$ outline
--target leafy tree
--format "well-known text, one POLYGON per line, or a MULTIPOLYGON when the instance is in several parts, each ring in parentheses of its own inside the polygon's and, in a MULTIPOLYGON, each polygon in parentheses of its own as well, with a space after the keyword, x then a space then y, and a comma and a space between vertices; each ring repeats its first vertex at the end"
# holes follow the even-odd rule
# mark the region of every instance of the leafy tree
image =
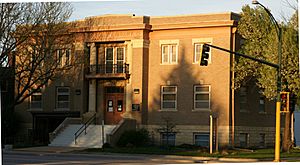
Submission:
MULTIPOLYGON (((2 67, 10 67, 14 69, 15 85, 15 94, 13 104, 1 115, 9 116, 13 116, 13 112, 14 106, 19 104, 46 85, 52 80, 63 75, 62 73, 71 70, 76 63, 73 58, 71 63, 63 63, 62 56, 57 56, 56 54, 57 50, 61 49, 72 48, 72 36, 69 32, 71 24, 66 22, 72 13, 72 8, 69 3, 50 2, 44 3, 0 3, 0 63, 2 67)), ((16 120, 13 118, 6 117, 2 120, 5 124, 4 130, 7 137, 14 133, 14 125, 6 123, 13 123, 12 121, 7 121, 6 119, 16 120)), ((1 70, 0 75, 1 77, 7 73, 1 70)))
MULTIPOLYGON (((277 64, 278 62, 278 57, 277 50, 278 40, 276 30, 269 17, 262 7, 251 8, 247 5, 242 8, 241 19, 238 26, 238 32, 244 40, 244 42, 240 50, 242 53, 256 57, 277 64)), ((298 58, 299 52, 298 38, 299 34, 298 29, 298 11, 295 11, 295 13, 288 23, 281 23, 280 26, 282 29, 282 62, 281 60, 282 88, 284 91, 288 91, 292 94, 299 97, 300 95, 299 56, 298 58)), ((275 68, 243 58, 239 58, 237 61, 235 66, 236 76, 235 82, 238 88, 244 84, 251 80, 255 80, 258 87, 261 88, 263 95, 270 100, 275 99, 277 94, 277 72, 275 68)), ((285 133, 283 141, 283 150, 286 151, 289 149, 290 137, 290 125, 291 113, 287 113, 285 121, 285 133)))

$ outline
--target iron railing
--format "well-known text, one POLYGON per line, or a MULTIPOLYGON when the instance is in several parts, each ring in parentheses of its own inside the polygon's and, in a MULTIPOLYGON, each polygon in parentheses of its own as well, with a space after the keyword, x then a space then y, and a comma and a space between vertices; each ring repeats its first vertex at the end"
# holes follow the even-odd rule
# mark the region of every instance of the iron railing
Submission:
POLYGON ((89 71, 90 73, 103 74, 115 74, 122 73, 129 74, 129 64, 123 63, 121 64, 102 64, 90 65, 89 71))
POLYGON ((75 139, 75 146, 77 143, 77 139, 83 132, 83 130, 86 135, 87 133, 86 131, 87 129, 91 124, 93 121, 96 125, 96 112, 91 118, 84 123, 84 125, 83 125, 78 129, 74 135, 75 136, 74 141, 75 139))

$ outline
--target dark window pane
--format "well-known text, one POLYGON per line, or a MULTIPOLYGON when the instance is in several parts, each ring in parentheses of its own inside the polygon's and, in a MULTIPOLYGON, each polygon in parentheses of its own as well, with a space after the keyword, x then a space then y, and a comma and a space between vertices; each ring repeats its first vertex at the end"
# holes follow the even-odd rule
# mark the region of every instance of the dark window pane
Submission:
POLYGON ((208 109, 209 107, 209 102, 196 102, 195 105, 196 107, 194 108, 204 109, 208 109))
POLYGON ((163 92, 176 92, 176 87, 163 87, 163 92))
POLYGON ((209 98, 209 94, 196 94, 196 98, 194 99, 199 100, 207 100, 208 102, 209 98))
POLYGON ((106 51, 106 60, 113 60, 113 48, 107 48, 106 51))
POLYGON ((176 99, 176 95, 174 94, 163 94, 163 101, 169 101, 167 100, 175 101, 176 99))
POLYGON ((175 107, 175 102, 163 102, 163 108, 162 106, 163 109, 167 108, 171 108, 174 109, 175 107))

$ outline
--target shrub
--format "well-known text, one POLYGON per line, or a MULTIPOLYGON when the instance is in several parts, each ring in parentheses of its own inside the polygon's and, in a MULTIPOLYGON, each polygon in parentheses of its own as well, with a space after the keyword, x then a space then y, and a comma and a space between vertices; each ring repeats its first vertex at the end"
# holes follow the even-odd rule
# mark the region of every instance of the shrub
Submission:
POLYGON ((135 130, 125 131, 121 136, 117 144, 120 147, 138 147, 147 146, 149 143, 149 132, 145 129, 138 129, 140 130, 135 130))

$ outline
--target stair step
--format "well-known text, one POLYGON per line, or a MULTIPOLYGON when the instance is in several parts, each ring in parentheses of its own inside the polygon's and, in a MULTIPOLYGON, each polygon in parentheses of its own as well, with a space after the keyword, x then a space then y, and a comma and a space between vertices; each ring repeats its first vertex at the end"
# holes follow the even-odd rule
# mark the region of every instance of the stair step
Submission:
MULTIPOLYGON (((86 129, 87 134, 83 133, 76 139, 77 144, 75 145, 74 133, 82 126, 73 124, 68 126, 48 145, 51 146, 60 146, 79 147, 99 148, 103 147, 102 146, 102 126, 100 125, 91 125, 86 129)), ((104 140, 106 140, 106 134, 108 134, 112 132, 112 130, 117 126, 113 125, 105 125, 104 127, 105 137, 104 135, 104 140)))

